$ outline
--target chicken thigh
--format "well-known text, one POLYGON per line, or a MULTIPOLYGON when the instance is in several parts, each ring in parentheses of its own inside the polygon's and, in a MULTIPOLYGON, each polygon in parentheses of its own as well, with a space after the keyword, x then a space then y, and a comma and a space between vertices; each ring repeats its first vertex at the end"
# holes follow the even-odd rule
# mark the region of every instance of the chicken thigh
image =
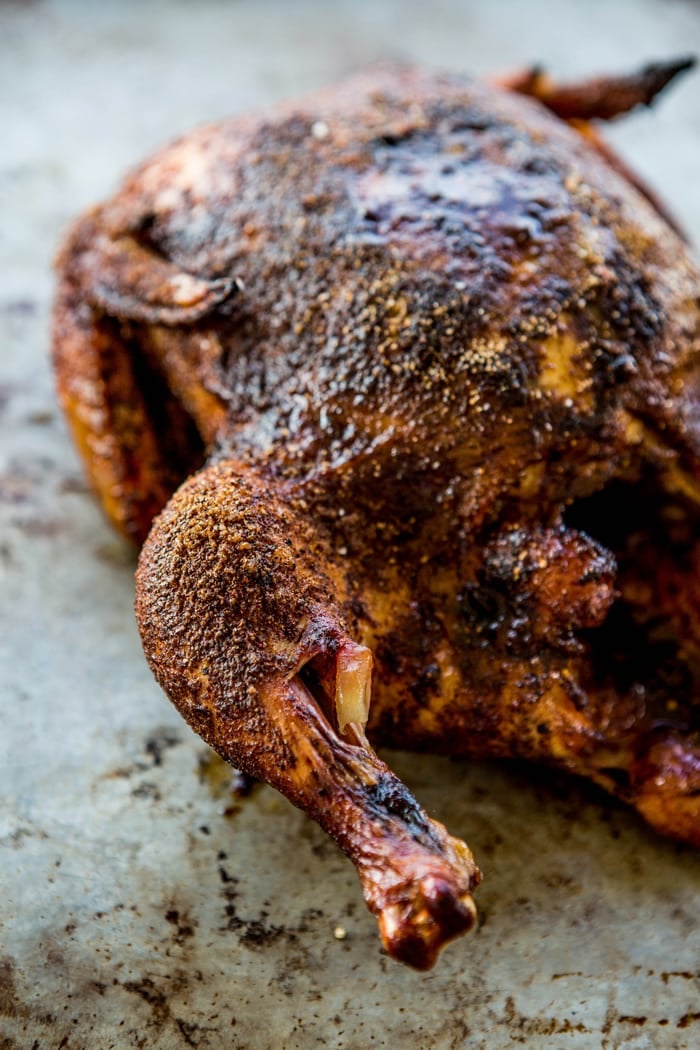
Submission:
POLYGON ((417 968, 431 967, 443 943, 472 926, 479 871, 468 848, 427 815, 372 749, 382 745, 467 756, 519 757, 546 762, 590 778, 633 806, 661 832, 700 846, 700 274, 683 241, 649 192, 603 144, 590 122, 647 102, 686 62, 563 89, 534 72, 493 86, 413 68, 379 68, 293 104, 203 128, 169 146, 129 177, 115 197, 75 222, 59 255, 53 347, 60 395, 94 486, 114 525, 143 547, 137 575, 137 616, 147 658, 159 682, 193 728, 232 765, 275 786, 322 825, 354 862, 388 953, 417 968))

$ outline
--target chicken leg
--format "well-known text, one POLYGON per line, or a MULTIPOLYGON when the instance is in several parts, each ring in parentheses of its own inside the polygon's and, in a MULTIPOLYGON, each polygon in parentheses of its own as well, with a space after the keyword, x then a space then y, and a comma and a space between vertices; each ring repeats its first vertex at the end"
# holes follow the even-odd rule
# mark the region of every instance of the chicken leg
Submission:
POLYGON ((364 733, 370 689, 370 652, 347 636, 342 608, 348 590, 304 514, 304 501, 292 486, 266 484, 243 466, 227 462, 202 472, 180 490, 155 525, 143 549, 137 576, 137 613, 146 653, 156 676, 186 719, 224 758, 248 774, 267 781, 313 817, 332 836, 357 867, 368 907, 377 916, 384 946, 391 955, 419 969, 431 967, 442 945, 474 924, 475 912, 471 893, 481 877, 468 848, 423 812, 408 791, 368 745, 364 733))

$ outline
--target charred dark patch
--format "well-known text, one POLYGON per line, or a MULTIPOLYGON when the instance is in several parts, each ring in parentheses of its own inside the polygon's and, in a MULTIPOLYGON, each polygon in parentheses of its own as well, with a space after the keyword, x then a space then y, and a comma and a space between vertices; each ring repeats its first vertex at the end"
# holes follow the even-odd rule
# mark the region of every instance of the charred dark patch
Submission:
MULTIPOLYGON (((694 699, 700 689, 700 664, 692 646, 685 644, 693 629, 686 617, 692 616, 692 599, 688 600, 695 570, 692 560, 695 548, 692 538, 698 528, 699 512, 681 497, 665 491, 655 470, 646 467, 635 481, 614 481, 587 499, 575 502, 566 513, 566 523, 599 540, 614 554, 618 567, 615 586, 620 594, 601 627, 580 634, 590 651, 591 684, 597 689, 611 687, 619 697, 636 698, 643 707, 648 732, 675 729, 687 734, 700 731, 700 712, 694 699)), ((624 770, 608 771, 613 781, 624 787, 624 770)))
POLYGON ((156 783, 148 781, 143 782, 134 787, 131 793, 132 797, 157 802, 161 801, 162 795, 160 788, 156 783))
POLYGON ((152 1014, 152 1020, 156 1027, 161 1028, 170 1020, 171 1014, 167 996, 163 990, 157 986, 154 980, 149 977, 144 977, 138 980, 122 982, 124 989, 136 995, 148 1005, 152 1014))
POLYGON ((15 975, 15 961, 8 956, 0 958, 0 1016, 15 1018, 22 1018, 30 1016, 28 1008, 21 1003, 18 997, 15 975))
POLYGON ((396 777, 388 773, 379 778, 377 782, 367 787, 365 796, 369 806, 369 812, 376 810, 381 819, 385 819, 387 813, 397 818, 411 833, 415 841, 431 849, 442 849, 441 844, 426 816, 410 793, 396 777))
POLYGON ((430 690, 434 687, 436 674, 432 659, 432 655, 444 637, 445 629, 432 603, 424 600, 414 602, 399 619, 395 629, 381 636, 376 644, 377 672, 380 676, 384 673, 401 678, 410 683, 418 701, 421 697, 421 682, 430 690))
POLYGON ((267 923, 267 913, 263 911, 258 918, 246 919, 239 916, 235 905, 233 901, 238 894, 235 890, 231 891, 231 887, 226 886, 225 891, 226 904, 225 909, 225 924, 222 929, 236 933, 241 944, 253 950, 260 950, 284 938, 290 941, 296 940, 296 931, 284 927, 267 923))
POLYGON ((700 971, 665 971, 661 973, 661 979, 666 986, 671 978, 679 978, 685 980, 693 980, 700 979, 700 971))
POLYGON ((134 350, 133 355, 135 381, 145 401, 149 420, 158 437, 163 463, 167 465, 169 487, 173 492, 183 480, 202 465, 204 458, 204 447, 194 422, 174 396, 154 363, 142 352, 134 350))
POLYGON ((175 932, 174 941, 180 946, 184 945, 187 940, 194 936, 197 923, 185 913, 176 908, 169 908, 165 913, 165 918, 168 923, 174 927, 175 932))
POLYGON ((573 1033, 589 1033, 591 1029, 582 1022, 576 1022, 567 1018, 559 1019, 552 1017, 528 1017, 517 1009, 513 997, 507 996, 501 1020, 511 1030, 525 1036, 554 1035, 573 1033))
POLYGON ((460 615, 460 622, 462 630, 462 648, 467 649, 488 647, 495 639, 509 616, 510 604, 506 584, 483 579, 465 584, 457 595, 457 603, 460 615))
POLYGON ((182 740, 180 733, 177 731, 168 727, 164 727, 154 730, 146 739, 144 745, 144 750, 150 757, 154 766, 161 766, 163 763, 163 756, 171 749, 177 746, 182 740))
POLYGON ((678 1021, 676 1027, 680 1029, 688 1028, 700 1020, 700 1012, 686 1012, 678 1021))
POLYGON ((43 829, 37 828, 33 826, 20 826, 0 839, 0 846, 8 845, 15 849, 21 848, 26 840, 31 838, 48 839, 48 833, 43 829))

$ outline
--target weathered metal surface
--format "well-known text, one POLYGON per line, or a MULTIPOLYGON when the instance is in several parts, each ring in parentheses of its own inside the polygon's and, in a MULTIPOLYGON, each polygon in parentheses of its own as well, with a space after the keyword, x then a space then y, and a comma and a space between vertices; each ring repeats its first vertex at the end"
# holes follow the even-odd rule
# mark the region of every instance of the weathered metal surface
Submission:
MULTIPOLYGON (((316 827, 265 786, 243 800, 232 797, 227 769, 187 730, 153 683, 142 659, 131 611, 134 554, 110 533, 87 491, 54 401, 47 357, 51 253, 68 218, 112 189, 121 172, 165 139, 197 122, 304 90, 378 57, 404 57, 479 72, 545 59, 560 73, 629 65, 648 57, 700 49, 700 9, 688 2, 435 2, 166 3, 4 3, 0 9, 0 335, 0 667, 0 1048, 26 1047, 419 1048, 691 1048, 700 1045, 700 856, 655 837, 631 814, 582 785, 544 772, 395 755, 391 761, 429 810, 469 841, 485 870, 478 932, 448 948, 434 973, 417 975, 384 959, 350 866, 316 827)), ((679 86, 653 116, 636 116, 613 134, 700 240, 698 78, 679 86)))

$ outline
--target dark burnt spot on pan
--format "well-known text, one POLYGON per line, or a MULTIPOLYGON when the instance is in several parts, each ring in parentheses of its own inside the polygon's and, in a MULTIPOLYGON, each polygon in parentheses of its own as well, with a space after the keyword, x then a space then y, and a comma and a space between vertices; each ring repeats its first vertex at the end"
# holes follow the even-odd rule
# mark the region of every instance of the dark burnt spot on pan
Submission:
POLYGON ((160 727, 150 732, 144 743, 144 750, 151 759, 153 766, 162 766, 164 757, 167 752, 181 743, 182 739, 181 735, 179 731, 170 727, 160 727))

